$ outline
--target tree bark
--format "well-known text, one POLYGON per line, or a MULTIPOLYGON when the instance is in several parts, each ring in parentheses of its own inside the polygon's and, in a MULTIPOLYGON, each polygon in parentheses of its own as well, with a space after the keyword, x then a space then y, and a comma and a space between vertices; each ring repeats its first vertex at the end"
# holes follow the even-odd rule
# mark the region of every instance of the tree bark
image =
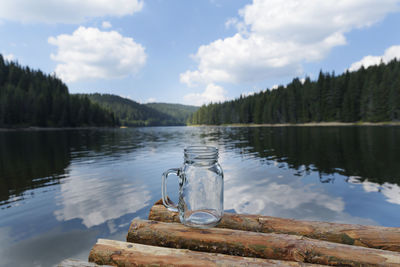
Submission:
POLYGON ((266 233, 258 233, 254 232, 219 228, 202 229, 198 229, 187 227, 179 223, 166 223, 154 221, 140 220, 133 220, 127 235, 127 241, 149 245, 179 248, 208 252, 228 254, 240 256, 292 261, 339 266, 400 266, 400 253, 375 249, 340 244, 293 235, 266 233))
MULTIPOLYGON (((334 223, 311 221, 301 221, 297 220, 257 215, 249 215, 229 213, 225 213, 217 227, 265 233, 276 233, 296 235, 332 242, 366 247, 393 251, 400 252, 400 228, 390 227, 370 226, 334 223)), ((158 201, 151 209, 148 219, 165 222, 180 222, 178 213, 169 211, 158 201)))
POLYGON ((96 244, 92 249, 89 256, 89 261, 99 264, 105 264, 117 266, 183 266, 187 267, 196 266, 266 266, 283 266, 294 267, 307 266, 311 267, 317 265, 293 262, 241 257, 229 255, 199 252, 181 249, 176 249, 143 245, 111 240, 99 239, 96 244))

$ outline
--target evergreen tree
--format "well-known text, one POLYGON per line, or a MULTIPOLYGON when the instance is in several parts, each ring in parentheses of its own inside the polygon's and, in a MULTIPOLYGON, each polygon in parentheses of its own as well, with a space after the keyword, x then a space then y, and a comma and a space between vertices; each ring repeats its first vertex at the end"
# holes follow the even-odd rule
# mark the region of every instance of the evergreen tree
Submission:
POLYGON ((60 80, 54 76, 46 75, 39 70, 37 71, 32 70, 28 67, 22 67, 16 63, 5 61, 0 53, 0 127, 53 126, 116 126, 113 113, 95 106, 86 98, 81 99, 70 95, 67 86, 60 80))
POLYGON ((347 71, 341 75, 337 76, 333 73, 325 73, 320 71, 317 81, 312 81, 307 77, 303 83, 297 78, 285 86, 280 86, 274 90, 268 90, 246 97, 242 95, 237 99, 224 103, 204 105, 188 121, 193 124, 254 123, 296 123, 330 121, 341 121, 346 122, 369 121, 373 122, 382 121, 400 121, 400 62, 395 59, 387 64, 382 63, 377 66, 372 66, 366 69, 362 67, 357 71, 351 72, 347 71))

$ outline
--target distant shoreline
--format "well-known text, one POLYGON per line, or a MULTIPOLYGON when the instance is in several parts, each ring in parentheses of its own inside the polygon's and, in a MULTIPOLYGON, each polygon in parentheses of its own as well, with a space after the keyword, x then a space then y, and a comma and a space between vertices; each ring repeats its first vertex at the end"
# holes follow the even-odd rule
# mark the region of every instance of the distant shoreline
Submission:
POLYGON ((164 126, 120 126, 116 127, 98 126, 75 127, 38 127, 34 126, 30 127, 23 127, 17 128, 19 127, 11 128, 0 128, 0 132, 22 131, 51 131, 72 130, 86 130, 107 129, 121 129, 136 128, 140 128, 145 127, 143 128, 160 127, 177 127, 188 126, 186 125, 168 125, 164 126))
MULTIPOLYGON (((357 122, 353 123, 339 122, 321 122, 299 123, 288 123, 266 124, 242 124, 238 123, 234 124, 208 125, 201 124, 197 125, 187 125, 185 126, 200 127, 208 126, 221 127, 325 127, 348 126, 400 126, 400 121, 398 122, 375 122, 377 123, 369 122, 357 122)), ((96 126, 91 127, 86 127, 25 127, 17 128, 0 128, 0 132, 19 131, 46 131, 69 130, 84 130, 107 129, 122 129, 127 128, 150 127, 172 127, 170 126, 141 126, 129 127, 125 126, 115 127, 94 127, 96 126)), ((182 125, 181 127, 186 125, 182 125)))
POLYGON ((288 123, 266 124, 242 124, 238 123, 234 124, 208 125, 189 125, 192 126, 210 126, 233 127, 318 127, 341 126, 400 126, 400 121, 398 122, 353 122, 349 123, 345 122, 321 122, 299 123, 288 123))
POLYGON ((38 127, 32 126, 34 127, 25 127, 17 128, 19 127, 11 128, 0 128, 0 132, 19 131, 45 131, 64 130, 80 130, 99 129, 116 129, 121 127, 118 127, 73 127, 38 127))

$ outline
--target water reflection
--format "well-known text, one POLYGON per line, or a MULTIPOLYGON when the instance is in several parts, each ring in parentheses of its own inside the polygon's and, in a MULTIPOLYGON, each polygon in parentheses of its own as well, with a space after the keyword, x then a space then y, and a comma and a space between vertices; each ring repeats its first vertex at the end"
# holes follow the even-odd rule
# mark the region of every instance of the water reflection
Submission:
POLYGON ((76 258, 87 259, 88 255, 87 248, 92 246, 96 241, 99 231, 95 229, 89 230, 75 229, 71 229, 67 231, 61 227, 58 227, 40 235, 38 235, 30 239, 25 239, 17 243, 13 241, 12 231, 7 231, 7 228, 0 228, 0 235, 2 242, 0 242, 0 255, 1 259, 0 266, 54 266, 69 255, 74 255, 76 258), (83 250, 86 255, 81 255, 83 250))
POLYGON ((229 156, 229 162, 224 160, 224 166, 226 174, 230 178, 225 181, 225 207, 227 210, 239 213, 260 214, 271 216, 301 219, 306 220, 319 220, 335 222, 365 224, 374 225, 379 224, 372 219, 352 215, 346 207, 346 196, 338 194, 332 194, 324 187, 316 181, 317 175, 313 174, 307 179, 311 182, 304 181, 305 177, 297 177, 293 175, 293 170, 289 169, 278 169, 273 165, 266 168, 257 168, 257 164, 250 162, 246 165, 242 165, 240 169, 234 167, 240 164, 240 160, 229 156))
MULTIPOLYGON (((204 144, 217 146, 220 150, 220 162, 225 172, 225 210, 241 213, 255 213, 274 216, 312 220, 392 226, 400 226, 400 165, 398 159, 400 148, 400 127, 329 127, 325 128, 299 127, 270 128, 222 127, 156 127, 152 128, 22 132, 0 132, 0 257, 7 257, 9 265, 24 266, 35 260, 37 266, 48 266, 68 257, 85 259, 96 238, 113 238, 123 240, 131 220, 136 217, 146 218, 151 205, 160 198, 160 175, 164 170, 182 165, 184 146, 204 144), (34 247, 30 253, 23 253, 30 247, 34 247), (48 252, 39 257, 40 251, 48 252)), ((171 178, 168 186, 169 194, 176 198, 178 190, 177 181, 171 178)))
MULTIPOLYGON (((34 196, 32 189, 60 184, 60 181, 66 177, 75 177, 73 183, 66 182, 61 184, 61 195, 69 195, 57 199, 73 199, 73 195, 81 195, 85 189, 95 186, 103 190, 117 188, 112 179, 105 179, 98 183, 70 171, 77 172, 80 162, 83 171, 94 164, 107 170, 109 166, 123 157, 133 157, 133 151, 145 148, 156 157, 158 153, 171 153, 189 144, 213 144, 227 151, 234 151, 233 157, 240 156, 243 161, 256 159, 266 165, 272 165, 282 169, 293 169, 292 175, 300 177, 317 172, 320 183, 333 184, 340 173, 340 177, 357 177, 358 183, 365 181, 364 187, 378 188, 378 192, 385 193, 389 202, 398 204, 398 186, 400 182, 400 164, 398 164, 398 156, 400 152, 400 129, 396 127, 262 127, 245 128, 225 127, 193 127, 178 128, 157 128, 118 130, 5 132, 0 133, 0 205, 4 208, 8 204, 34 196), (76 163, 74 168, 69 168, 72 160, 76 163)), ((345 179, 352 184, 355 179, 345 179)), ((120 188, 115 190, 125 191, 120 188)))
POLYGON ((41 187, 45 185, 49 185, 58 184, 60 179, 66 176, 65 168, 69 165, 70 159, 69 146, 69 139, 67 134, 63 132, 56 133, 52 132, 0 132, 0 205, 6 204, 20 200, 31 196, 22 194, 26 190, 41 187))
POLYGON ((122 157, 143 146, 148 142, 152 140, 152 136, 138 130, 126 131, 103 129, 104 130, 68 131, 24 131, 0 132, 0 206, 7 207, 11 204, 24 199, 34 197, 35 192, 31 189, 51 186, 59 184, 62 179, 70 176, 68 167, 72 160, 86 165, 94 162, 94 159, 103 158, 102 164, 106 165, 122 157), (30 194, 26 194, 26 190, 30 190, 30 194))
POLYGON ((360 184, 364 190, 365 192, 369 193, 374 192, 378 192, 383 194, 388 202, 391 203, 400 205, 400 187, 398 184, 394 184, 388 183, 386 182, 381 185, 377 183, 371 182, 367 179, 364 179, 360 177, 354 176, 350 176, 346 181, 352 184, 360 184))
POLYGON ((320 183, 333 183, 335 179, 334 174, 340 174, 347 177, 356 176, 361 180, 367 179, 371 182, 381 184, 385 183, 400 184, 400 166, 398 162, 400 151, 400 127, 284 127, 260 128, 254 127, 252 128, 232 128, 226 131, 225 144, 239 153, 247 155, 252 155, 267 164, 282 163, 281 167, 286 167, 296 170, 296 175, 309 174, 313 171, 318 172, 320 183))
MULTIPOLYGON (((142 183, 141 179, 136 179, 130 175, 125 173, 121 173, 107 165, 102 165, 99 161, 96 164, 96 173, 88 172, 87 167, 82 165, 72 169, 70 175, 75 178, 71 181, 61 183, 60 194, 56 197, 57 209, 53 212, 57 220, 62 221, 71 220, 77 218, 82 220, 82 224, 89 228, 106 222, 112 219, 116 219, 126 214, 135 212, 150 204, 151 195, 146 185, 142 183)), ((113 226, 109 225, 112 233, 113 226)))

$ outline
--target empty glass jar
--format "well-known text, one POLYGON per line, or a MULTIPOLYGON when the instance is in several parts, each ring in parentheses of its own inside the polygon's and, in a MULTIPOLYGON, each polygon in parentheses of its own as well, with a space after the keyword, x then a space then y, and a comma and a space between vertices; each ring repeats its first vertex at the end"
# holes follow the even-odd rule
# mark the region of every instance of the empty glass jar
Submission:
POLYGON ((187 226, 202 228, 212 227, 218 224, 223 215, 223 190, 224 186, 222 169, 218 162, 218 149, 210 146, 191 146, 184 149, 184 165, 180 168, 170 169, 163 173, 162 178, 162 199, 164 204, 169 210, 179 212, 180 221, 187 226), (166 180, 170 174, 174 174, 178 176, 179 180, 179 198, 178 205, 172 204, 167 196, 166 180))

